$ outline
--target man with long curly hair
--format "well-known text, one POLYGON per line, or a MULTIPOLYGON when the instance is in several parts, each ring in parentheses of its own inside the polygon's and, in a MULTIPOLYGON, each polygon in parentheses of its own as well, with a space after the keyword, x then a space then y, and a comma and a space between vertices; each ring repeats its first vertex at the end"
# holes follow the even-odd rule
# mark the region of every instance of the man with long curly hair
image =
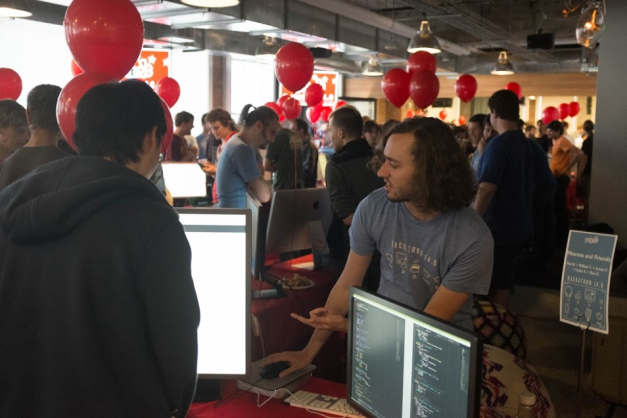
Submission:
POLYGON ((345 269, 331 293, 324 308, 318 308, 310 312, 310 318, 291 316, 317 329, 303 351, 281 353, 270 356, 267 362, 288 361, 291 367, 280 374, 284 376, 309 364, 314 358, 333 330, 346 330, 349 287, 361 285, 366 269, 376 249, 381 253, 381 278, 378 293, 391 299, 472 330, 471 310, 472 294, 487 294, 490 283, 493 252, 493 241, 488 227, 469 204, 475 194, 473 174, 465 156, 459 152, 459 147, 449 127, 438 119, 424 118, 404 121, 391 130, 383 139, 379 157, 373 161, 379 176, 385 180, 385 187, 375 191, 360 203, 354 215, 350 232, 350 253, 345 269))

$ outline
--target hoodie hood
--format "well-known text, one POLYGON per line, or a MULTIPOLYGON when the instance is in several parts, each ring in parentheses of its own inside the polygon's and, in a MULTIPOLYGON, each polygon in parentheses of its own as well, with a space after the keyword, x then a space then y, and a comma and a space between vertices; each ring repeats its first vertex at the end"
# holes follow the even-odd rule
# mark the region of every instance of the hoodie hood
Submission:
POLYGON ((127 197, 146 196, 162 204, 168 205, 164 198, 150 181, 122 165, 96 157, 64 158, 45 165, 0 191, 0 227, 4 236, 17 243, 32 243, 56 238, 65 235, 86 219, 109 204, 127 197))

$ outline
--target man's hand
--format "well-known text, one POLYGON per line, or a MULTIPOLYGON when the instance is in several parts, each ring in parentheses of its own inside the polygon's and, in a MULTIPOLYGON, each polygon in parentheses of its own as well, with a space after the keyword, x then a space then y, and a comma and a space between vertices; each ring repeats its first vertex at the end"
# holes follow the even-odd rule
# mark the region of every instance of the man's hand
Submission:
POLYGON ((284 361, 288 362, 290 365, 290 367, 279 374, 280 378, 287 376, 291 373, 302 369, 308 365, 312 362, 315 356, 313 356, 305 350, 292 352, 289 351, 280 353, 273 354, 268 357, 264 363, 264 366, 268 364, 284 361))
POLYGON ((212 164, 208 162, 201 162, 201 168, 206 174, 213 175, 215 174, 217 170, 215 165, 212 164))
POLYGON ((294 313, 291 314, 292 318, 296 319, 302 323, 317 329, 336 331, 347 332, 348 328, 348 320, 343 316, 335 314, 330 314, 326 308, 318 308, 310 311, 310 318, 306 318, 294 313))

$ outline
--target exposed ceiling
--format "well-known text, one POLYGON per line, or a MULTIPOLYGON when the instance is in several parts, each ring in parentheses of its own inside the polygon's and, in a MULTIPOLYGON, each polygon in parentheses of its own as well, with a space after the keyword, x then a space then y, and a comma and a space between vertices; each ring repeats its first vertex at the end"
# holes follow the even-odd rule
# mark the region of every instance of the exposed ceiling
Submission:
MULTIPOLYGON (((596 71, 596 52, 581 48, 575 41, 575 28, 579 14, 578 10, 564 18, 563 10, 570 6, 580 4, 582 0, 241 0, 240 6, 217 9, 201 9, 184 5, 178 0, 133 0, 145 22, 147 45, 158 47, 184 48, 188 50, 209 50, 219 54, 238 54, 253 55, 265 36, 276 37, 280 44, 290 41, 300 42, 315 49, 316 66, 336 69, 350 75, 359 75, 361 64, 376 54, 386 68, 403 66, 408 56, 405 48, 426 14, 433 32, 439 39, 444 52, 437 55, 439 72, 486 74, 490 72, 501 50, 507 50, 517 73, 596 71), (527 34, 554 33, 556 43, 551 50, 527 49, 527 34)), ((33 20, 61 24, 67 6, 72 0, 27 0, 33 11, 33 20)), ((106 0, 94 3, 106 8, 106 0)))

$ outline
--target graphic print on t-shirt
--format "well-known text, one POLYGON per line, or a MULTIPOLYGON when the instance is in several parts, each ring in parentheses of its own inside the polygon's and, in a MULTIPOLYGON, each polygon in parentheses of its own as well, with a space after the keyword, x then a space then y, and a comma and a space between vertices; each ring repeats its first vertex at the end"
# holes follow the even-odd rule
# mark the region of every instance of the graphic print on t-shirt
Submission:
POLYGON ((403 242, 391 240, 391 251, 385 254, 389 266, 393 271, 393 277, 408 276, 413 280, 422 279, 430 288, 437 289, 441 283, 441 278, 438 271, 438 259, 426 253, 419 247, 403 242))

